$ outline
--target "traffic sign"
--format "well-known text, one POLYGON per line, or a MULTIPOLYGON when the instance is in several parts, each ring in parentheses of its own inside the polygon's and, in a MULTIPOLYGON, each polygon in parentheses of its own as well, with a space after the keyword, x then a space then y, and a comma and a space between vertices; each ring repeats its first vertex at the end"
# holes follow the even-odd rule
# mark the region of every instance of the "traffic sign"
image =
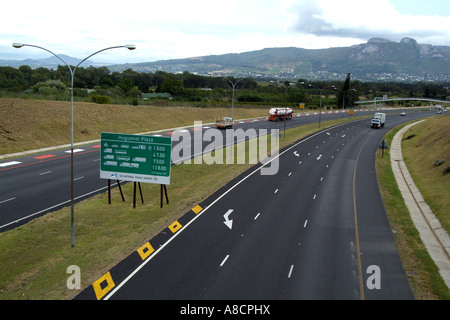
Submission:
POLYGON ((100 178, 160 184, 170 184, 171 154, 171 137, 163 137, 110 133, 101 133, 101 155, 100 178))

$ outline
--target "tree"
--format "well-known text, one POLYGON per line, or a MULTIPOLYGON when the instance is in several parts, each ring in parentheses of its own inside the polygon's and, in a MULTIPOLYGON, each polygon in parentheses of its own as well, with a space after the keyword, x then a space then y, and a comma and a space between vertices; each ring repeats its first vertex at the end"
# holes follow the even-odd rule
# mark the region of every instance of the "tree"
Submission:
POLYGON ((133 81, 129 78, 124 78, 124 79, 120 81, 119 86, 124 92, 126 92, 130 90, 134 87, 134 85, 133 81))
POLYGON ((173 96, 180 96, 183 94, 184 90, 184 86, 182 81, 180 80, 171 79, 167 79, 162 83, 161 87, 160 92, 170 93, 173 96))
POLYGON ((340 108, 343 106, 347 105, 347 104, 349 100, 347 95, 346 97, 346 94, 350 88, 350 79, 351 75, 352 74, 348 73, 345 81, 343 87, 338 96, 338 108, 340 108), (344 98, 345 96, 345 100, 344 102, 344 98))

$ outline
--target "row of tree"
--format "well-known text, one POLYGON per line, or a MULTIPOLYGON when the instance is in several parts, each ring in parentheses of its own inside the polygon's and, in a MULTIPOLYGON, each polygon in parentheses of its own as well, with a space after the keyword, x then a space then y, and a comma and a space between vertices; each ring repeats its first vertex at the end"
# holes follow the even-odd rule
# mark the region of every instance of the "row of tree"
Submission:
MULTIPOLYGON (((174 74, 161 71, 150 73, 139 73, 130 69, 119 72, 112 72, 106 67, 78 67, 75 73, 74 80, 74 95, 82 97, 92 94, 107 96, 113 99, 128 97, 135 99, 141 98, 143 93, 155 92, 170 93, 175 100, 194 101, 226 101, 230 100, 232 84, 235 84, 236 100, 241 103, 266 104, 297 104, 301 102, 319 105, 319 97, 321 93, 324 98, 323 103, 331 103, 339 107, 352 105, 362 96, 368 99, 386 94, 390 96, 421 97, 445 99, 448 94, 450 83, 385 83, 352 81, 349 73, 345 81, 317 81, 311 82, 305 79, 298 79, 294 82, 286 81, 282 82, 265 79, 244 78, 203 76, 186 72, 174 74)), ((0 67, 0 91, 25 92, 29 94, 50 95, 68 95, 70 84, 70 72, 66 66, 58 66, 57 70, 42 68, 33 69, 28 66, 24 65, 18 68, 8 67, 0 67)))

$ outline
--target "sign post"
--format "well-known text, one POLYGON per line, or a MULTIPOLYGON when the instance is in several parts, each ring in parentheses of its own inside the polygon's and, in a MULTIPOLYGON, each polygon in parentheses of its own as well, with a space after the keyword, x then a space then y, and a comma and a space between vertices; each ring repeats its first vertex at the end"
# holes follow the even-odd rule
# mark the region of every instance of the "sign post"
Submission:
POLYGON ((101 133, 101 154, 100 179, 110 179, 138 182, 140 188, 140 182, 159 184, 164 186, 170 184, 171 158, 171 152, 172 146, 170 137, 163 137, 110 133, 101 133))

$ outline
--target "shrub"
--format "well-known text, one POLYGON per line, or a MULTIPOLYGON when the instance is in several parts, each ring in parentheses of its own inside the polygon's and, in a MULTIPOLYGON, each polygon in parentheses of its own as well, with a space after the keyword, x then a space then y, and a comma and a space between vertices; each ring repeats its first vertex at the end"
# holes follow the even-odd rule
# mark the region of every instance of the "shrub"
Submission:
POLYGON ((92 94, 91 99, 94 103, 101 104, 110 104, 111 102, 111 98, 108 96, 97 95, 93 95, 92 94))

